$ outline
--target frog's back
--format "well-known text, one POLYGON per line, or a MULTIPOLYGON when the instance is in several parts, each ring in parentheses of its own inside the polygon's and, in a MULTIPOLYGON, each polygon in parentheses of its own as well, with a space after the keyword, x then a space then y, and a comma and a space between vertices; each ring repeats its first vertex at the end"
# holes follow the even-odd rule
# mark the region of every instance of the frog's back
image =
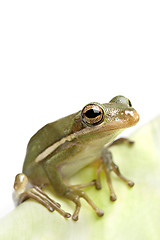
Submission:
MULTIPOLYGON (((26 175, 30 175, 36 163, 35 162, 36 157, 48 147, 50 146, 64 137, 71 133, 72 133, 72 122, 74 122, 74 118, 76 114, 76 113, 60 119, 54 122, 48 124, 41 128, 37 133, 33 135, 28 144, 25 158, 23 167, 23 171, 26 175)), ((37 167, 36 165, 36 168, 38 171, 37 167)))

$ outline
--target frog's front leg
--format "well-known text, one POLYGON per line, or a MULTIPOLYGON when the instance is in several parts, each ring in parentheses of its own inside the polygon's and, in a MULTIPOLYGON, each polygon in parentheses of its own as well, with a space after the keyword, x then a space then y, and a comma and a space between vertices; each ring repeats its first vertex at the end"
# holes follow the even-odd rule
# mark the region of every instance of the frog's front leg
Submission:
MULTIPOLYGON (((110 199, 111 201, 115 201, 117 198, 115 193, 113 187, 110 174, 111 174, 112 171, 122 180, 126 183, 128 184, 128 186, 132 187, 134 186, 134 182, 128 179, 124 176, 121 173, 118 166, 114 163, 112 158, 112 154, 107 147, 104 147, 102 151, 102 155, 100 163, 98 169, 97 167, 97 172, 96 187, 97 189, 101 189, 100 174, 103 169, 106 177, 106 178, 110 193, 110 199)), ((130 144, 132 144, 132 142, 127 142, 130 144)), ((124 139, 125 141, 127 140, 125 139, 124 139)))
POLYGON ((72 186, 74 187, 65 185, 61 176, 59 173, 59 172, 55 165, 50 166, 53 163, 45 161, 47 162, 44 162, 43 166, 50 182, 57 195, 64 197, 72 201, 76 204, 76 207, 74 212, 72 216, 72 219, 76 221, 78 220, 78 217, 81 206, 80 199, 81 198, 85 199, 92 208, 93 208, 97 215, 98 216, 100 217, 104 215, 104 212, 98 208, 90 198, 86 195, 84 191, 80 190, 80 187, 84 187, 87 185, 80 186, 82 185, 72 186))
POLYGON ((130 145, 131 147, 134 143, 134 141, 133 141, 128 138, 123 137, 119 138, 115 140, 108 145, 108 148, 113 146, 116 145, 123 144, 121 143, 126 143, 130 145))
POLYGON ((52 212, 55 210, 59 212, 60 214, 66 218, 69 218, 71 215, 60 208, 61 207, 59 203, 56 202, 50 198, 42 191, 40 187, 36 186, 31 186, 26 175, 22 173, 18 174, 17 174, 15 178, 14 187, 16 193, 16 197, 18 201, 17 203, 19 204, 26 200, 26 199, 31 198, 37 201, 47 208, 48 210, 52 212))

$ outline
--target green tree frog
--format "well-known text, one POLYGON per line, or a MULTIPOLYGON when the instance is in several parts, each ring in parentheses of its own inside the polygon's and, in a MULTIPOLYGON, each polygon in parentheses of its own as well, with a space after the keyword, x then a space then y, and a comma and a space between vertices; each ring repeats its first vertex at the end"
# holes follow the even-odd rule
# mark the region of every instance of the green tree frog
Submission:
POLYGON ((20 203, 29 198, 33 198, 46 207, 51 212, 55 210, 64 217, 67 218, 71 217, 70 213, 66 212, 61 208, 60 204, 56 202, 43 192, 42 187, 45 185, 50 184, 53 188, 55 193, 60 196, 69 199, 75 203, 75 210, 72 216, 72 220, 78 221, 79 212, 81 207, 80 198, 85 199, 90 206, 91 206, 98 216, 103 216, 104 212, 95 205, 95 204, 82 189, 87 186, 94 185, 97 189, 101 189, 100 175, 101 171, 104 171, 110 192, 110 198, 112 201, 116 200, 116 195, 113 188, 110 175, 111 171, 115 172, 119 178, 126 182, 131 187, 135 184, 123 176, 118 167, 113 161, 111 152, 109 151, 109 147, 114 144, 125 141, 131 144, 133 143, 125 138, 114 140, 123 130, 136 124, 139 120, 139 116, 135 109, 132 106, 130 101, 125 97, 120 95, 113 98, 109 103, 101 104, 96 102, 92 102, 84 106, 82 110, 44 126, 30 139, 28 145, 22 173, 18 174, 15 178, 14 188, 16 193, 18 196, 18 202, 20 203), (66 182, 69 178, 80 170, 95 161, 97 164, 96 179, 87 184, 68 186, 66 182))

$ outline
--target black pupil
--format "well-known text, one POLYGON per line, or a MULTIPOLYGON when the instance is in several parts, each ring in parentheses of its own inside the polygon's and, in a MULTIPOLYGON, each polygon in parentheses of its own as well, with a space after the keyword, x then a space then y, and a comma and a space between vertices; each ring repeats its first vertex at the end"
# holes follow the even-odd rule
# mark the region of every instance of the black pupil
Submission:
POLYGON ((132 107, 131 101, 129 99, 129 106, 132 107))
POLYGON ((89 110, 85 113, 85 114, 87 118, 94 118, 100 115, 101 113, 99 110, 95 109, 91 109, 89 110))

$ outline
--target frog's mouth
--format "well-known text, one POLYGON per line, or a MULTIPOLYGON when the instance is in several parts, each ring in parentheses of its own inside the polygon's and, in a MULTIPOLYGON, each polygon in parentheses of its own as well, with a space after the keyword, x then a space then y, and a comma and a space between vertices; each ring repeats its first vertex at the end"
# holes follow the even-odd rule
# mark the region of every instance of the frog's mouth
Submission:
POLYGON ((140 119, 140 117, 136 110, 131 111, 127 110, 125 110, 125 116, 128 116, 126 117, 128 122, 129 126, 133 126, 133 125, 137 124, 137 123, 140 119))
POLYGON ((104 125, 106 125, 106 129, 108 129, 108 128, 109 127, 109 128, 113 130, 116 129, 126 128, 136 125, 140 118, 140 117, 136 110, 134 109, 129 109, 125 110, 120 113, 118 118, 114 117, 116 118, 108 124, 109 126, 107 128, 107 126, 107 124, 104 125))
MULTIPOLYGON (((103 122, 102 124, 93 127, 93 131, 107 131, 121 129, 129 128, 130 127, 136 125, 137 122, 139 121, 140 117, 136 110, 132 109, 127 109, 118 114, 118 118, 116 115, 114 116, 115 117, 106 115, 106 118, 110 120, 107 122, 103 122)), ((91 132, 92 132, 91 128, 90 131, 91 132)))

